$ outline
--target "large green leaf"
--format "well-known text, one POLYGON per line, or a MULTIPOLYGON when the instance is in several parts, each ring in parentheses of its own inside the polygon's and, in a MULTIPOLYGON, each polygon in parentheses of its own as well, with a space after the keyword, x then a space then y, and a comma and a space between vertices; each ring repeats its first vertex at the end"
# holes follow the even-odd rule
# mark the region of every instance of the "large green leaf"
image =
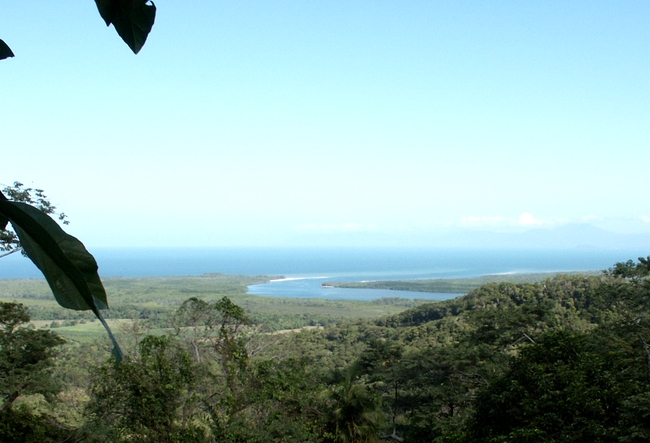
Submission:
POLYGON ((64 232, 58 224, 46 214, 28 204, 16 202, 9 202, 20 209, 42 228, 56 243, 60 252, 48 250, 48 245, 42 241, 43 233, 28 233, 24 226, 12 219, 12 225, 17 233, 24 251, 28 256, 43 273, 51 288, 58 303, 65 308, 77 310, 108 309, 107 296, 98 274, 98 266, 94 258, 78 239, 64 232), (79 288, 80 284, 79 278, 84 279, 82 284, 88 290, 79 288))
POLYGON ((95 0, 100 15, 105 22, 109 27, 120 6, 120 0, 95 0))
POLYGON ((14 54, 7 44, 2 40, 0 38, 0 60, 5 59, 10 57, 14 57, 14 54))
POLYGON ((9 219, 2 214, 0 212, 0 231, 4 230, 6 229, 9 222, 9 219))
POLYGON ((28 204, 9 201, 0 194, 0 217, 8 218, 17 234, 24 251, 28 256, 43 273, 58 303, 65 308, 80 310, 92 310, 102 323, 114 345, 113 353, 118 361, 122 361, 123 355, 115 338, 99 310, 108 308, 106 294, 97 272, 98 268, 96 261, 79 240, 63 231, 59 225, 46 214, 28 204))
POLYGON ((108 26, 112 23, 118 34, 136 55, 144 45, 155 21, 156 8, 154 3, 147 0, 95 0, 97 7, 102 18, 108 26))

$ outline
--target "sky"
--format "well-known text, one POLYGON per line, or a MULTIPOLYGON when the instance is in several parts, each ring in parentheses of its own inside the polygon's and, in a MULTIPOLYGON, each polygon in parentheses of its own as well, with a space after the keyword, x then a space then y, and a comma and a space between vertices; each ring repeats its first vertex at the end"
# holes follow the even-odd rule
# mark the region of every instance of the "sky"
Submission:
POLYGON ((20 183, 43 190, 71 221, 66 229, 89 247, 154 246, 193 247, 301 245, 392 244, 434 245, 447 234, 489 231, 504 233, 587 224, 616 233, 650 235, 650 201, 647 197, 650 133, 650 1, 577 1, 279 1, 231 2, 199 0, 187 2, 157 1, 156 23, 143 50, 136 56, 100 18, 94 2, 63 0, 56 2, 4 2, 0 16, 0 36, 17 56, 0 62, 0 151, 3 157, 0 184, 20 183))

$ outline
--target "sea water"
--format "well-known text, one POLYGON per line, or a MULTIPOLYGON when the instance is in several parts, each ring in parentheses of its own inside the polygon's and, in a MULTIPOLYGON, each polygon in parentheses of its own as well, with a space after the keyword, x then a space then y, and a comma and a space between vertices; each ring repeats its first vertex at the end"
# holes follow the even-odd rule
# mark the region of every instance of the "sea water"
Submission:
MULTIPOLYGON (((322 283, 337 281, 398 280, 436 278, 460 278, 494 274, 584 271, 605 269, 617 262, 648 255, 648 251, 628 249, 496 249, 442 248, 187 248, 100 248, 91 250, 100 266, 99 273, 103 277, 185 276, 212 273, 273 276, 275 281, 249 287, 249 293, 270 296, 368 300, 383 297, 395 297, 441 299, 454 297, 459 294, 435 294, 398 291, 333 288, 321 287, 322 283)), ((0 278, 42 278, 41 274, 27 258, 14 254, 0 259, 0 278)))

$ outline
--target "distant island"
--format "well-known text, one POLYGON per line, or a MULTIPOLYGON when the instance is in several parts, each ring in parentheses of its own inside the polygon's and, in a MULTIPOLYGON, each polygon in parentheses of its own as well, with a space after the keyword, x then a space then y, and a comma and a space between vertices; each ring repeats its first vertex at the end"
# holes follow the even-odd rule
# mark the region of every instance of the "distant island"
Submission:
POLYGON ((381 289, 405 291, 436 293, 457 293, 462 294, 467 293, 488 283, 500 283, 504 282, 519 283, 531 283, 540 282, 556 276, 560 274, 569 275, 599 275, 603 271, 584 271, 582 272, 557 272, 522 274, 505 274, 489 275, 472 278, 448 279, 391 280, 387 281, 339 282, 322 282, 321 287, 328 288, 373 289, 381 289))

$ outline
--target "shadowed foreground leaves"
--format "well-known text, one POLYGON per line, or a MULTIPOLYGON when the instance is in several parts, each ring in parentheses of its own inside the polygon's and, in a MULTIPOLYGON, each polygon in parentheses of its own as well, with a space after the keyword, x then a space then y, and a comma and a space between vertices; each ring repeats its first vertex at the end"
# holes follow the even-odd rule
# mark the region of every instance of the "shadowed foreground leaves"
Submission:
POLYGON ((9 47, 4 41, 0 39, 0 60, 5 59, 10 57, 14 57, 14 55, 12 51, 9 47))
POLYGON ((156 9, 155 5, 147 0, 95 0, 97 6, 100 14, 107 26, 113 25, 118 34, 136 55, 144 45, 149 34, 153 26, 155 19, 156 9))

